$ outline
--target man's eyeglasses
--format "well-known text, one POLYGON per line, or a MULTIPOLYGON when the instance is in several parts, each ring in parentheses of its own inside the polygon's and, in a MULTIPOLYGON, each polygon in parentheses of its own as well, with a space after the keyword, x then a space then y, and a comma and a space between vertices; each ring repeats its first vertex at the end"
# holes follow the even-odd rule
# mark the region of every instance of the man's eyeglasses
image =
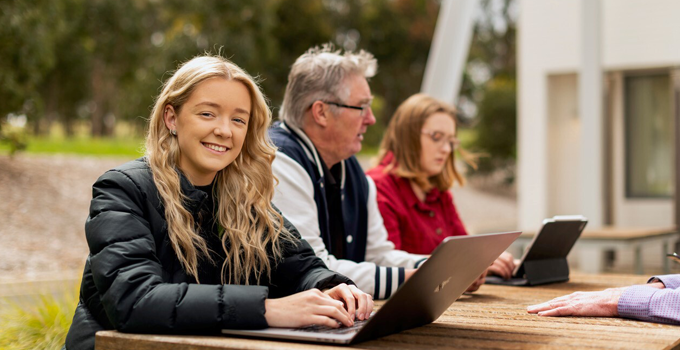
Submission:
POLYGON ((428 136, 434 142, 438 145, 442 146, 447 143, 450 145, 452 150, 457 149, 460 143, 459 139, 458 139, 453 135, 446 135, 445 133, 438 131, 422 130, 421 133, 428 136))
POLYGON ((337 106, 338 107, 351 109, 360 110, 360 116, 363 117, 365 116, 367 112, 371 107, 371 105, 367 103, 362 105, 358 106, 347 105, 335 102, 325 101, 323 101, 324 103, 337 106))

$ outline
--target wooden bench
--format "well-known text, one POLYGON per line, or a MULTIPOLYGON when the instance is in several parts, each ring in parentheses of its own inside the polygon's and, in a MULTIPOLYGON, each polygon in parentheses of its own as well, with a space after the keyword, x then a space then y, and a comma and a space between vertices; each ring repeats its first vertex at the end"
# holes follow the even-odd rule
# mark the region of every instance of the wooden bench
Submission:
MULTIPOLYGON (((602 273, 605 266, 605 252, 613 250, 630 249, 634 252, 634 270, 636 274, 644 274, 642 251, 643 245, 656 244, 661 246, 660 257, 664 273, 670 273, 670 262, 665 254, 672 253, 676 243, 680 238, 680 234, 675 227, 655 228, 638 228, 604 227, 597 229, 585 229, 572 251, 578 258, 580 271, 587 273, 602 273)), ((525 232, 513 243, 514 255, 520 258, 525 248, 533 238, 534 232, 525 232)))

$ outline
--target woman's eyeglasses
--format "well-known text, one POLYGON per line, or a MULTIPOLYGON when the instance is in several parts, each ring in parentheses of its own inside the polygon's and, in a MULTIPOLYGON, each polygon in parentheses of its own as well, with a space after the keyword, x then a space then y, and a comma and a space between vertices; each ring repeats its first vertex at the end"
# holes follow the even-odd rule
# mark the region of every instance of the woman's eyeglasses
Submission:
POLYGON ((453 135, 446 135, 445 133, 438 131, 422 130, 421 133, 428 136, 434 142, 441 147, 442 146, 447 143, 450 145, 452 150, 458 149, 460 143, 459 139, 458 139, 453 135))

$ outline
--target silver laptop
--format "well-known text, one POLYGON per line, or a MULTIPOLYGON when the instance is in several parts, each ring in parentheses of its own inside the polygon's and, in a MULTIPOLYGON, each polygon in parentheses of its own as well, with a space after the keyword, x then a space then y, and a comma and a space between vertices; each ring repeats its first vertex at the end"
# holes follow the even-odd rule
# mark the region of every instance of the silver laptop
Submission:
POLYGON ((243 330, 223 329, 222 334, 262 338, 270 338, 313 342, 350 344, 373 339, 431 323, 437 319, 493 262, 520 234, 520 231, 472 236, 456 236, 445 239, 435 250, 431 256, 393 295, 385 304, 366 321, 356 321, 353 327, 335 328, 316 326, 301 328, 270 328, 259 330, 243 330))

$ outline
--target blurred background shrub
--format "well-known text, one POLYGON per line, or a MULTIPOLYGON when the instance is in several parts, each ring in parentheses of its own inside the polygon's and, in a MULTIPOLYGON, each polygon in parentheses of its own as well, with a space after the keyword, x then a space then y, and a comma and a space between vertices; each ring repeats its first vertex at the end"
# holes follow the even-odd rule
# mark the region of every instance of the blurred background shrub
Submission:
MULTIPOLYGON (((0 12, 0 115, 1 148, 11 153, 25 148, 30 152, 54 152, 139 155, 147 118, 160 85, 180 63, 205 52, 220 53, 258 77, 277 117, 290 66, 309 47, 329 42, 347 50, 365 49, 375 55, 379 63, 379 72, 370 82, 375 101, 373 107, 378 121, 365 135, 365 153, 375 152, 391 115, 403 100, 420 89, 440 6, 439 0, 211 0, 197 1, 160 0, 8 0, 0 12), (20 129, 10 126, 10 116, 24 116, 24 126, 20 129)), ((481 0, 458 106, 461 113, 461 125, 471 127, 464 140, 468 149, 489 155, 488 159, 482 159, 481 170, 489 171, 498 164, 515 163, 515 38, 516 2, 512 0, 481 0)))

